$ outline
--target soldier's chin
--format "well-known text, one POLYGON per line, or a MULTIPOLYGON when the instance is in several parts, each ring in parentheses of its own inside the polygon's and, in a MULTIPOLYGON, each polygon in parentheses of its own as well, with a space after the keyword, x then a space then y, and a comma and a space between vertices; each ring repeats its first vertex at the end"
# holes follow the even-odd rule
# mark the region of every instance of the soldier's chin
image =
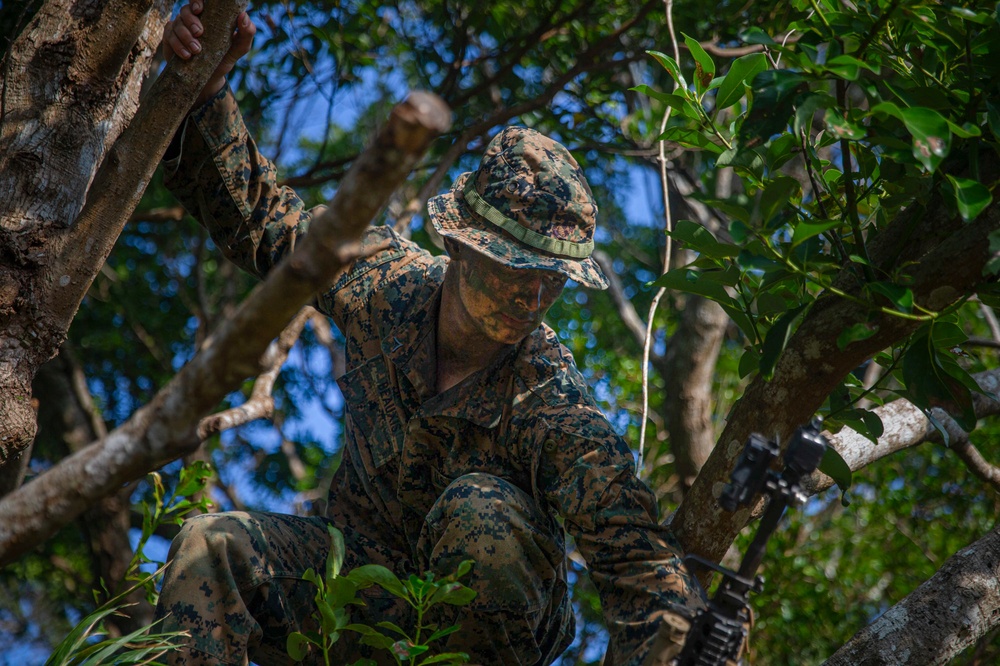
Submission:
POLYGON ((533 320, 520 320, 501 314, 497 318, 500 325, 496 327, 494 336, 497 341, 508 344, 516 344, 530 334, 532 330, 537 327, 537 323, 533 320))

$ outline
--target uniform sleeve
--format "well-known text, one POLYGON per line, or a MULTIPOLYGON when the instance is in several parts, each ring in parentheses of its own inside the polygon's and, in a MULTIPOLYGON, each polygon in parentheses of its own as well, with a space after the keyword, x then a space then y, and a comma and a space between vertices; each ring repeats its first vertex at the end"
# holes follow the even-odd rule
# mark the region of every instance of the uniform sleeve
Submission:
MULTIPOLYGON (((278 185, 275 165, 261 154, 248 131, 231 90, 226 85, 221 92, 190 114, 178 132, 164 160, 164 182, 186 209, 208 230, 216 244, 228 259, 261 279, 287 254, 291 253, 297 241, 306 233, 310 221, 323 207, 307 210, 294 190, 278 185)), ((376 290, 413 257, 431 261, 417 246, 401 238, 388 226, 374 226, 367 229, 361 240, 361 256, 339 275, 334 285, 317 299, 317 307, 331 317, 344 332, 348 319, 360 312, 376 290)))
POLYGON ((539 468, 539 484, 546 499, 564 518, 566 529, 573 537, 590 570, 590 574, 599 592, 610 639, 605 663, 617 666, 640 666, 649 651, 662 615, 680 606, 693 610, 704 606, 704 594, 698 582, 688 574, 682 563, 680 547, 668 528, 658 523, 655 497, 648 487, 636 477, 632 453, 626 444, 614 431, 596 406, 583 404, 569 408, 557 418, 548 419, 539 468))
POLYGON ((222 91, 188 116, 179 130, 164 162, 164 182, 191 215, 203 225, 226 257, 251 274, 261 278, 294 248, 296 240, 306 230, 310 216, 299 197, 292 189, 278 186, 274 164, 259 153, 255 142, 248 132, 231 90, 226 86, 222 91))

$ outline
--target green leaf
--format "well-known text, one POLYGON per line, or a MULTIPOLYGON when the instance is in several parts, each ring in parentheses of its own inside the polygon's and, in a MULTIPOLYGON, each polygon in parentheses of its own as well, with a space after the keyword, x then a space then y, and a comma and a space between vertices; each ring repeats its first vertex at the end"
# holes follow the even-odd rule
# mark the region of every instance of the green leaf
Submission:
POLYGON ((749 28, 741 34, 741 38, 745 44, 763 44, 773 46, 777 46, 777 43, 759 27, 754 26, 749 28))
POLYGON ((702 273, 684 268, 680 268, 669 271, 653 282, 652 285, 699 295, 719 303, 727 313, 748 337, 753 338, 753 327, 747 315, 726 291, 723 285, 717 282, 700 278, 702 273))
POLYGON ((737 58, 731 65, 729 70, 722 82, 716 97, 716 109, 725 109, 740 101, 745 95, 745 89, 750 81, 759 73, 767 69, 766 56, 762 53, 754 53, 737 58))
POLYGON ((477 593, 472 589, 458 583, 451 584, 455 586, 450 589, 438 597, 434 600, 439 603, 444 603, 457 606, 464 606, 471 602, 475 597, 477 593))
POLYGON ((951 187, 959 213, 965 221, 970 221, 976 218, 992 201, 992 196, 988 188, 978 181, 974 180, 947 175, 947 179, 951 187))
POLYGON ((746 118, 740 128, 741 144, 751 147, 783 131, 787 126, 798 97, 808 91, 808 85, 803 75, 787 70, 766 70, 755 75, 752 83, 754 100, 746 118))
POLYGON ((328 582, 327 596, 330 600, 331 604, 336 608, 343 608, 356 598, 358 587, 354 581, 347 577, 339 577, 329 581, 328 582))
POLYGON ((840 421, 871 441, 871 442, 878 445, 878 438, 884 433, 884 427, 880 417, 875 413, 869 410, 857 408, 853 408, 840 413, 836 416, 836 420, 840 421))
POLYGON ((286 643, 286 650, 291 658, 296 661, 301 661, 305 659, 308 654, 310 645, 319 645, 301 632, 292 632, 288 637, 286 643))
POLYGON ((960 126, 950 120, 947 120, 948 125, 953 135, 962 138, 969 138, 981 136, 982 132, 978 127, 968 122, 964 123, 960 126))
POLYGON ((397 577, 388 569, 380 565, 368 564, 354 569, 346 576, 362 589, 368 587, 372 584, 376 584, 396 596, 404 599, 408 598, 407 591, 397 577))
POLYGON ((475 564, 475 560, 471 559, 467 559, 462 561, 457 568, 453 575, 456 579, 464 576, 470 572, 473 568, 475 564))
POLYGON ((409 638, 407 632, 397 625, 389 621, 381 621, 376 624, 376 626, 388 629, 393 632, 405 638, 409 638))
POLYGON ((692 128, 676 125, 667 128, 663 133, 656 137, 657 140, 670 141, 685 147, 705 150, 717 154, 721 154, 725 148, 713 142, 712 138, 701 130, 692 128))
POLYGON ((321 580, 314 570, 310 568, 305 571, 302 575, 303 579, 313 583, 315 585, 321 589, 325 589, 325 582, 321 580))
POLYGON ((824 68, 841 78, 850 81, 856 81, 859 77, 861 69, 867 69, 878 75, 880 69, 850 55, 839 55, 830 59, 825 63, 824 68))
POLYGON ((851 140, 859 140, 864 138, 867 134, 867 130, 863 125, 853 122, 844 116, 841 110, 837 108, 828 108, 825 113, 824 120, 827 129, 839 138, 843 138, 851 140))
MULTIPOLYGON (((716 163, 716 167, 733 166, 739 174, 745 177, 747 173, 753 174, 755 180, 759 180, 764 171, 765 161, 760 149, 737 146, 720 153, 716 163)), ((741 220, 741 216, 733 216, 741 220)))
POLYGON ((212 470, 208 467, 204 461, 196 461, 193 465, 188 467, 182 468, 178 485, 174 494, 175 497, 188 497, 203 490, 212 474, 212 470))
POLYGON ((864 410, 864 413, 862 417, 870 432, 876 439, 880 438, 884 433, 884 425, 882 419, 877 413, 870 410, 864 410))
POLYGON ((468 663, 470 658, 468 654, 464 653, 445 653, 430 657, 421 661, 421 666, 428 664, 433 664, 447 662, 451 662, 458 664, 468 663))
POLYGON ((427 644, 461 630, 461 625, 453 625, 434 632, 431 636, 426 639, 427 644))
POLYGON ((843 457, 831 446, 827 446, 818 467, 819 471, 832 478, 841 491, 842 503, 845 507, 850 503, 846 494, 852 484, 853 478, 852 472, 843 457))
POLYGON ((987 100, 986 102, 987 110, 987 122, 990 129, 994 136, 995 140, 1000 140, 1000 108, 991 101, 987 100))
POLYGON ((851 343, 868 339, 878 332, 878 327, 863 323, 856 323, 842 330, 837 339, 837 345, 840 350, 846 349, 851 343))
POLYGON ((923 107, 914 107, 901 110, 903 121, 913 137, 913 156, 924 165, 929 172, 933 172, 950 151, 951 141, 951 131, 945 118, 939 112, 923 107))
POLYGON ((943 320, 932 322, 930 330, 931 343, 935 347, 941 349, 947 349, 960 346, 968 340, 968 337, 963 329, 953 321, 943 320))
POLYGON ((695 79, 696 87, 700 92, 704 92, 710 85, 715 75, 716 67, 714 62, 698 41, 687 35, 683 35, 685 43, 696 63, 695 72, 695 79))
POLYGON ((821 234, 831 229, 839 227, 842 223, 840 220, 825 220, 816 222, 801 222, 796 225, 793 231, 791 244, 793 248, 805 241, 821 234))
MULTIPOLYGON (((393 638, 380 634, 376 632, 362 636, 360 641, 362 644, 384 649, 391 649, 397 642, 393 638)), ((356 625, 348 625, 352 627, 356 625)))
POLYGON ((368 625, 360 624, 348 624, 343 629, 352 631, 359 633, 365 636, 385 636, 368 625))
POLYGON ((1000 230, 993 230, 988 234, 989 246, 989 252, 991 257, 984 266, 983 271, 983 277, 992 277, 1000 274, 1000 230))
POLYGON ((320 615, 320 624, 323 634, 328 636, 339 629, 337 618, 333 608, 327 598, 318 595, 315 602, 320 615))
POLYGON ((769 182, 765 187, 760 199, 761 220, 766 223, 772 220, 779 210, 787 206, 792 199, 801 199, 801 187, 798 181, 788 176, 778 176, 769 182))
POLYGON ((789 133, 787 134, 782 134, 768 142, 766 162, 768 163, 770 169, 774 170, 778 169, 794 157, 799 148, 799 143, 796 137, 789 133))
POLYGON ((677 94, 660 92, 645 84, 641 84, 630 89, 662 102, 683 116, 691 119, 700 120, 699 115, 687 98, 677 94))
POLYGON ((331 540, 331 549, 328 555, 326 565, 326 575, 328 581, 338 576, 342 567, 346 550, 343 535, 339 530, 332 526, 328 526, 328 530, 331 540))
POLYGON ((945 117, 932 109, 918 106, 901 109, 891 102, 882 102, 872 107, 871 111, 872 115, 885 114, 898 118, 902 122, 913 137, 913 156, 930 172, 934 171, 951 149, 951 130, 945 117))
POLYGON ((977 422, 969 383, 975 386, 974 380, 948 356, 933 346, 925 328, 922 334, 917 335, 903 356, 902 375, 911 401, 919 407, 929 410, 934 407, 940 407, 950 414, 963 429, 971 433, 977 422))
POLYGON ((690 249, 708 257, 717 259, 737 256, 739 249, 736 245, 720 243, 711 232, 699 223, 688 220, 679 220, 669 235, 673 238, 683 243, 690 249))
POLYGON ((811 303, 806 303, 790 310, 777 319, 766 335, 761 351, 761 356, 759 364, 761 376, 766 380, 770 380, 773 376, 777 361, 787 344, 792 334, 811 303))
POLYGON ((649 50, 645 52, 654 57, 667 71, 675 81, 680 88, 687 89, 687 84, 675 60, 666 54, 656 51, 649 50))
POLYGON ((759 367, 759 354, 753 348, 747 348, 741 356, 738 365, 738 375, 741 380, 753 372, 757 371, 759 367))
POLYGON ((889 300, 899 311, 907 313, 912 312, 914 301, 914 295, 910 288, 888 282, 879 281, 866 284, 866 289, 876 294, 880 294, 889 300))

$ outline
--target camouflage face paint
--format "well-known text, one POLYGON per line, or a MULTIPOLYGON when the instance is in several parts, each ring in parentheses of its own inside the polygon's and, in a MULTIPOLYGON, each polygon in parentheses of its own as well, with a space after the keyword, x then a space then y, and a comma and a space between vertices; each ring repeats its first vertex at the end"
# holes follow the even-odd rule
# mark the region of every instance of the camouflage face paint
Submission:
POLYGON ((463 252, 460 261, 459 295, 465 309, 481 331, 491 340, 505 344, 515 344, 525 337, 541 323, 547 311, 562 292, 567 278, 556 271, 511 268, 471 250, 463 252))

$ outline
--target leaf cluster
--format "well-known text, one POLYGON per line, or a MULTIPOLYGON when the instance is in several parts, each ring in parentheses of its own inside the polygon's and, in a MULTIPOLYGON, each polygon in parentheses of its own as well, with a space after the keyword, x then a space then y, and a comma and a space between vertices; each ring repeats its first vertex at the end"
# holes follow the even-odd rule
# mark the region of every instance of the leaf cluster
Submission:
MULTIPOLYGON (((903 208, 939 199, 968 224, 992 204, 993 175, 979 170, 980 154, 998 148, 997 63, 1000 35, 995 8, 972 3, 948 6, 924 2, 863 2, 848 11, 837 3, 791 3, 801 12, 788 26, 796 40, 779 42, 761 29, 749 27, 741 40, 762 49, 720 67, 694 38, 684 37, 694 66, 684 69, 666 53, 651 52, 675 84, 670 93, 639 85, 635 90, 661 103, 671 118, 660 139, 709 156, 706 169, 732 169, 742 184, 739 192, 724 200, 701 194, 702 201, 730 216, 727 243, 694 222, 680 221, 670 236, 695 253, 695 260, 662 276, 652 284, 713 299, 725 309, 745 337, 746 347, 739 364, 739 375, 771 377, 790 337, 820 298, 832 295, 857 303, 869 311, 869 320, 846 326, 837 340, 841 349, 875 335, 877 318, 885 315, 923 323, 885 362, 903 387, 896 391, 924 409, 943 405, 968 429, 975 425, 971 394, 980 390, 952 351, 966 339, 954 315, 970 294, 935 308, 915 297, 907 262, 872 258, 871 249, 903 208)), ((849 376, 824 409, 830 427, 849 425, 875 441, 883 430, 878 417, 856 403, 874 393, 849 376)), ((992 303, 991 275, 985 276, 981 298, 992 303)))
MULTIPOLYGON (((462 561, 455 572, 438 579, 433 572, 426 572, 421 578, 414 574, 402 580, 384 566, 373 564, 362 565, 340 576, 345 554, 343 534, 330 525, 331 545, 323 576, 310 569, 302 576, 316 586, 315 600, 319 621, 318 631, 294 632, 287 639, 287 651, 294 660, 304 660, 311 647, 318 649, 329 666, 332 645, 339 640, 344 630, 361 634, 360 643, 388 651, 398 665, 409 661, 416 666, 435 664, 459 666, 468 662, 469 656, 464 653, 447 652, 433 653, 431 644, 460 630, 460 624, 442 628, 425 621, 426 613, 437 604, 464 606, 471 602, 477 593, 457 580, 472 570, 473 560, 462 561), (415 612, 415 626, 411 632, 388 620, 379 621, 373 626, 351 622, 349 605, 365 605, 356 592, 376 585, 405 601, 415 612)), ((364 658, 354 662, 353 666, 373 666, 376 662, 364 658)))

